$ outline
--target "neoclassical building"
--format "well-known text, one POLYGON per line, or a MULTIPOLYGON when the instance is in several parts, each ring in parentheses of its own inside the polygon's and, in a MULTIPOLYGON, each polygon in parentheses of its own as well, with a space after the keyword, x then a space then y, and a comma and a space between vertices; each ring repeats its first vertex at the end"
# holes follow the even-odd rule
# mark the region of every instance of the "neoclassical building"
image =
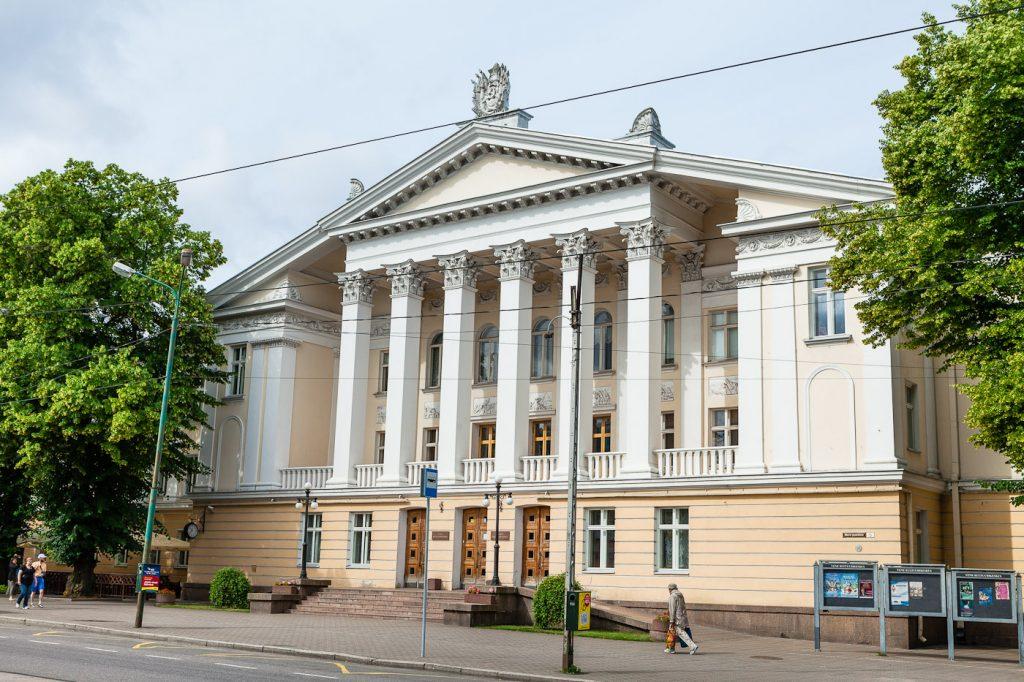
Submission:
POLYGON ((565 565, 566 493, 571 452, 569 295, 579 283, 582 305, 578 562, 581 582, 603 600, 662 599, 666 582, 678 582, 691 603, 742 609, 810 607, 813 563, 817 558, 945 562, 956 566, 1021 568, 1024 522, 1013 525, 1007 496, 981 491, 974 481, 1011 475, 1001 457, 973 448, 961 420, 966 407, 950 373, 937 373, 931 360, 887 344, 870 347, 855 313, 859 293, 830 290, 826 275, 834 247, 816 225, 819 207, 887 199, 891 187, 877 180, 679 151, 665 138, 655 111, 643 109, 623 136, 614 141, 531 130, 529 113, 508 108, 507 74, 495 69, 477 87, 475 119, 366 190, 355 180, 349 198, 305 231, 210 292, 231 381, 216 388, 222 404, 209 412, 200 457, 210 469, 187 493, 204 530, 192 543, 188 581, 203 585, 221 565, 239 566, 259 585, 295 574, 303 528, 294 500, 307 480, 320 504, 305 532, 311 547, 311 576, 330 578, 336 586, 395 587, 423 580, 423 506, 417 487, 424 466, 440 470, 440 508, 434 506, 429 574, 453 590, 491 578, 495 478, 502 480, 500 578, 504 584, 531 585, 565 565))

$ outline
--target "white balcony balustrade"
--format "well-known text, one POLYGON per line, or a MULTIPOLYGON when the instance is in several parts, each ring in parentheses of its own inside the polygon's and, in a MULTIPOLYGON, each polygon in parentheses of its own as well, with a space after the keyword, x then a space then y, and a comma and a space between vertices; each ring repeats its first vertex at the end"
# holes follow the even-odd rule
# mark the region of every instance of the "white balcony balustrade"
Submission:
POLYGON ((427 468, 436 467, 436 462, 432 461, 415 461, 406 464, 407 478, 408 485, 419 487, 421 483, 422 471, 427 468))
POLYGON ((591 452, 584 455, 586 477, 592 480, 606 480, 618 478, 622 465, 624 459, 625 453, 621 452, 595 453, 591 452))
POLYGON ((494 458, 472 458, 472 459, 462 459, 463 469, 463 476, 464 482, 468 484, 483 483, 489 483, 494 470, 494 458))
POLYGON ((378 480, 383 473, 384 464, 366 464, 364 465, 355 465, 357 487, 364 488, 377 487, 378 480))
POLYGON ((715 447, 713 448, 687 449, 672 449, 656 450, 657 462, 657 475, 661 478, 687 478, 708 477, 732 475, 734 471, 736 452, 736 447, 715 447))
POLYGON ((313 489, 321 489, 326 487, 326 483, 333 473, 333 466, 322 466, 318 467, 292 467, 280 469, 280 478, 281 488, 287 490, 303 490, 305 483, 310 483, 313 489))
POLYGON ((541 482, 551 480, 557 461, 557 456, 522 456, 523 481, 528 482, 541 482))

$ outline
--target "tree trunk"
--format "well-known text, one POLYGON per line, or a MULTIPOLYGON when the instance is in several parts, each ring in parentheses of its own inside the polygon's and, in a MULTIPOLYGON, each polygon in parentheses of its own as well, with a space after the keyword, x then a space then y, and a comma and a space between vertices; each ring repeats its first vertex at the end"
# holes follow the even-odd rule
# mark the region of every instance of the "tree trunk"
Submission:
POLYGON ((73 571, 68 580, 64 596, 72 597, 93 596, 95 588, 95 568, 97 564, 94 554, 77 558, 72 564, 73 571))

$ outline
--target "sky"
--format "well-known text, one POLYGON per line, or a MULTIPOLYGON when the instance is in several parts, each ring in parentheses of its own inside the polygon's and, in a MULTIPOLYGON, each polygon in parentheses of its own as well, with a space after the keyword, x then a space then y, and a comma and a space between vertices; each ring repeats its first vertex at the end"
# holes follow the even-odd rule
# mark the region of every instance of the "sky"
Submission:
MULTIPOLYGON (((915 25, 925 10, 942 19, 954 16, 950 3, 927 0, 718 0, 714 2, 532 2, 365 2, 93 1, 0 0, 0 194, 23 178, 72 158, 117 164, 155 178, 174 178, 471 117, 471 80, 476 71, 503 61, 511 73, 511 106, 516 107, 915 25)), ((881 90, 901 87, 894 65, 916 47, 909 34, 537 110, 531 129, 604 138, 621 137, 641 108, 655 106, 665 135, 681 151, 740 158, 880 178, 880 120, 871 103, 881 90)), ((455 131, 454 127, 180 184, 179 201, 191 226, 208 230, 223 243, 228 261, 207 283, 214 286, 274 250, 345 201, 351 176, 371 185, 455 131)))

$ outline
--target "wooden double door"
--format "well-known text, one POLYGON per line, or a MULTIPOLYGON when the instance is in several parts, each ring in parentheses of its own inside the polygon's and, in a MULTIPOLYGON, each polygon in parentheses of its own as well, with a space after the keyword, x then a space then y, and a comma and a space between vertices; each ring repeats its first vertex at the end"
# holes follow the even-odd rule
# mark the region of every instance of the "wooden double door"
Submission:
POLYGON ((521 581, 523 585, 536 585, 549 575, 550 533, 550 508, 546 506, 523 507, 523 523, 521 581))
POLYGON ((425 509, 411 509, 407 511, 406 522, 406 533, 404 582, 405 586, 422 586, 424 570, 423 563, 425 535, 425 509))
POLYGON ((487 553, 485 536, 487 529, 487 522, 488 510, 484 508, 465 508, 462 513, 462 543, 460 575, 462 586, 471 585, 485 582, 487 574, 487 553))

